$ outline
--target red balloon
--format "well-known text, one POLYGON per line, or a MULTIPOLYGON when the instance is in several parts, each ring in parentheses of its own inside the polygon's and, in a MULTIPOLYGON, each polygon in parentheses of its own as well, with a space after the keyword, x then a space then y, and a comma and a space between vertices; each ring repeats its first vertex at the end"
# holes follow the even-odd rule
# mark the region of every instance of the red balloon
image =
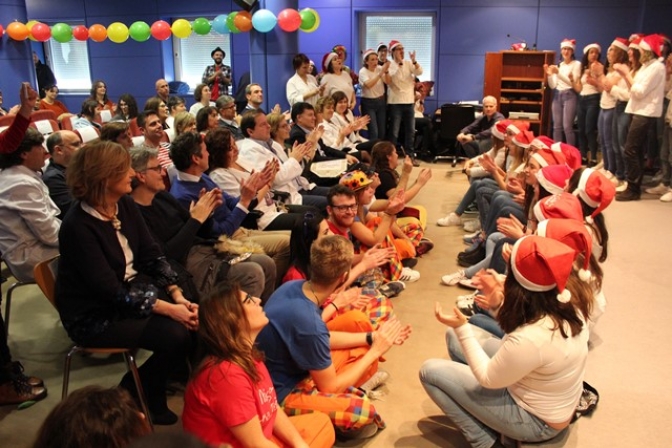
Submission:
POLYGON ((0 39, 4 34, 4 29, 2 25, 0 25, 0 39))
POLYGON ((151 27, 151 33, 154 38, 158 40, 166 40, 170 38, 172 34, 171 27, 167 22, 161 20, 153 23, 151 27))
POLYGON ((85 41, 88 39, 89 35, 88 29, 85 26, 81 25, 77 25, 79 26, 75 26, 72 30, 73 36, 76 40, 81 41, 85 41))
POLYGON ((281 29, 287 32, 292 32, 296 31, 300 27, 302 20, 300 15, 298 11, 294 9, 288 8, 279 13, 278 17, 278 24, 281 29))
POLYGON ((51 30, 49 26, 41 22, 37 22, 32 26, 31 31, 32 36, 39 42, 44 42, 50 39, 51 35, 51 30))

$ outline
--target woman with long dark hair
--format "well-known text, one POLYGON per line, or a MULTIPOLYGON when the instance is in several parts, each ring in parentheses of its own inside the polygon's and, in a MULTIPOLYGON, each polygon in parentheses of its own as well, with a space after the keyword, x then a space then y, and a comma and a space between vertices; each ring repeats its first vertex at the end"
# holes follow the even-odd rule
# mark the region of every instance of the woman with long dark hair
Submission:
POLYGON ((331 447, 335 439, 334 429, 327 415, 320 412, 289 418, 279 407, 271 378, 263 361, 263 356, 255 346, 256 337, 269 321, 262 308, 260 299, 245 293, 235 284, 221 283, 210 297, 201 302, 199 313, 200 324, 199 333, 202 351, 202 357, 186 390, 183 417, 184 429, 211 445, 230 444, 235 447, 260 446, 331 447))
POLYGON ((100 111, 101 110, 110 110, 113 114, 116 108, 116 107, 109 98, 108 96, 106 83, 101 80, 97 80, 93 82, 90 92, 90 95, 88 99, 95 101, 97 104, 96 109, 100 111))
POLYGON ((572 146, 576 146, 576 138, 573 128, 576 112, 578 99, 577 94, 573 88, 573 82, 581 77, 581 63, 575 60, 575 55, 576 41, 573 39, 565 39, 560 43, 562 58, 561 62, 557 65, 545 65, 547 80, 549 87, 554 90, 552 108, 553 134, 553 138, 556 142, 560 142, 564 141, 572 146))
POLYGON ((574 79, 573 89, 579 94, 579 100, 577 112, 577 120, 579 135, 579 147, 584 163, 593 167, 597 162, 597 131, 600 108, 600 94, 603 86, 598 81, 606 73, 605 68, 600 62, 601 48, 599 44, 593 43, 584 47, 581 64, 583 73, 579 79, 574 79))
POLYGON ((513 247, 510 259, 510 272, 504 283, 504 299, 497 315, 497 321, 507 336, 491 359, 475 338, 465 316, 457 309, 445 314, 437 302, 435 313, 436 319, 455 330, 469 366, 445 359, 433 359, 425 362, 420 371, 420 379, 429 396, 459 428, 472 447, 500 446, 499 435, 521 441, 534 442, 552 439, 569 425, 582 393, 588 347, 588 332, 583 312, 576 309, 571 296, 576 293, 581 303, 590 304, 593 295, 587 285, 569 292, 566 286, 570 277, 574 275, 572 265, 577 254, 575 250, 555 240, 536 236, 529 236, 518 240, 513 247))

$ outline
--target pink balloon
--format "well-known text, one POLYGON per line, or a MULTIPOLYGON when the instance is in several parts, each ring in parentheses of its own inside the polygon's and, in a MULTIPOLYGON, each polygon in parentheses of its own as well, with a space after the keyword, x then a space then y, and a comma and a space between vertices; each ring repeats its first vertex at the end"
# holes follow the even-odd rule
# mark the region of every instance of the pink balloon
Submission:
POLYGON ((287 32, 293 32, 299 29, 302 21, 300 14, 296 9, 287 8, 280 12, 278 16, 278 24, 281 29, 287 32))

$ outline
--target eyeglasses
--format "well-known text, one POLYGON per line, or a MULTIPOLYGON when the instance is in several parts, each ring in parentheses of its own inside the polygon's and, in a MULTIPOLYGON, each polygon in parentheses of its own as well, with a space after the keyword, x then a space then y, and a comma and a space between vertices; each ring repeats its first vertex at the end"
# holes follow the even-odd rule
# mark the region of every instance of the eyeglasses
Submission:
POLYGON ((248 292, 242 302, 243 304, 244 305, 250 303, 254 304, 255 303, 253 295, 252 297, 248 292))
POLYGON ((356 212, 358 208, 358 204, 350 204, 352 205, 347 205, 331 206, 333 210, 334 209, 342 213, 349 211, 354 212, 356 212))
POLYGON ((156 171, 157 173, 161 173, 164 169, 165 168, 161 165, 157 165, 159 166, 150 167, 146 167, 144 171, 156 171))

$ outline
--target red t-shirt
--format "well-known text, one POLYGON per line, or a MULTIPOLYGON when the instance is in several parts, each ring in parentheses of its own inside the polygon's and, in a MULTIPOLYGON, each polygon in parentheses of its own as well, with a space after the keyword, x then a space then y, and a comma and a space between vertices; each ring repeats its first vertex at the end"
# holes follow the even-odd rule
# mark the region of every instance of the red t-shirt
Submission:
POLYGON ((248 422, 255 416, 259 417, 265 437, 270 440, 272 436, 274 423, 278 409, 277 398, 270 376, 263 362, 256 360, 255 365, 261 377, 260 382, 255 384, 239 366, 230 362, 225 362, 202 369, 195 378, 190 381, 184 395, 184 408, 182 418, 184 430, 194 435, 207 444, 216 446, 225 443, 238 447, 242 447, 229 428, 248 422))
POLYGON ((298 280, 305 280, 307 279, 305 275, 294 266, 290 266, 282 280, 282 283, 285 283, 289 281, 298 280))
POLYGON ((348 239, 350 238, 348 231, 343 231, 340 229, 333 223, 329 220, 327 220, 328 226, 333 234, 342 236, 348 239))

